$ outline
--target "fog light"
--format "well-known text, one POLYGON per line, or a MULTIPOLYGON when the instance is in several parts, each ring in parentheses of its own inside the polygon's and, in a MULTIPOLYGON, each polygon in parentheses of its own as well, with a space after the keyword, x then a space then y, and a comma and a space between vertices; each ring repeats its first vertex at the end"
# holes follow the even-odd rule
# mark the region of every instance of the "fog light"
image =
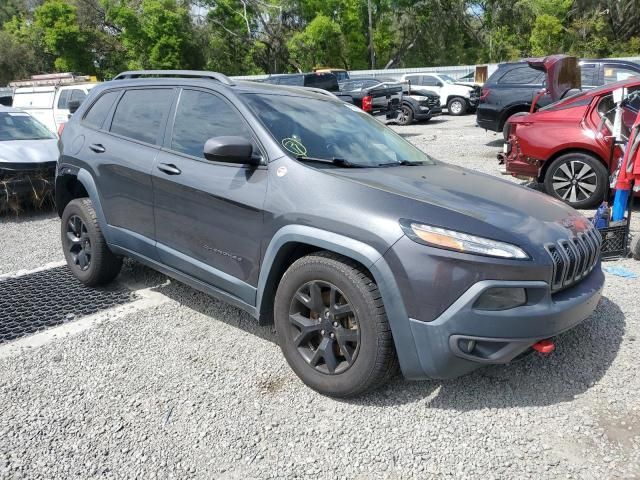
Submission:
POLYGON ((483 292, 474 305, 474 309, 493 311, 505 310, 517 307, 526 304, 527 300, 526 292, 524 288, 497 287, 493 288, 490 288, 483 292))

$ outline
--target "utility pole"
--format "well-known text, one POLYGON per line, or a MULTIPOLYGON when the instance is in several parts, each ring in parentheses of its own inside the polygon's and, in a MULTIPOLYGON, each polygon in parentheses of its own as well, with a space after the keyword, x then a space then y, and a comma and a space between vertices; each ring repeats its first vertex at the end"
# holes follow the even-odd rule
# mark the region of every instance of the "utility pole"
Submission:
POLYGON ((371 69, 375 69, 375 56, 373 40, 372 10, 371 1, 372 0, 368 0, 368 23, 369 39, 370 61, 371 69))

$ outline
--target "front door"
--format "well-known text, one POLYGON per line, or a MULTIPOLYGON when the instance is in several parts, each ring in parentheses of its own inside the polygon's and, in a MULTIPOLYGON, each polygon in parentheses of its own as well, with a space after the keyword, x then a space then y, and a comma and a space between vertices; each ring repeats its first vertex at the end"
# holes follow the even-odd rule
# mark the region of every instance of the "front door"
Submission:
POLYGON ((158 157, 153 173, 156 235, 158 254, 163 263, 235 296, 250 304, 254 303, 259 269, 264 205, 267 186, 267 167, 254 167, 206 160, 203 155, 203 147, 208 138, 220 136, 242 136, 254 141, 254 153, 261 154, 249 127, 233 105, 220 95, 205 90, 185 89, 180 93, 171 135, 158 157))

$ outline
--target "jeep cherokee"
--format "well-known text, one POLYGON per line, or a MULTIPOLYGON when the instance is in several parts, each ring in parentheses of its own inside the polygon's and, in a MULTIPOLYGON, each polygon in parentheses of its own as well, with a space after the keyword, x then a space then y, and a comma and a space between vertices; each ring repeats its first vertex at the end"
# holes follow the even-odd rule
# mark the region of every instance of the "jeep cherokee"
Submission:
POLYGON ((597 306, 604 280, 599 261, 600 236, 585 217, 557 200, 497 178, 449 165, 431 158, 355 106, 301 88, 235 81, 217 73, 181 71, 126 72, 93 89, 62 132, 55 191, 65 257, 76 278, 88 285, 102 285, 116 278, 125 255, 247 311, 261 323, 274 322, 283 354, 293 370, 308 385, 321 393, 341 397, 358 395, 385 382, 399 367, 406 378, 452 378, 487 364, 506 363, 586 319, 597 306))

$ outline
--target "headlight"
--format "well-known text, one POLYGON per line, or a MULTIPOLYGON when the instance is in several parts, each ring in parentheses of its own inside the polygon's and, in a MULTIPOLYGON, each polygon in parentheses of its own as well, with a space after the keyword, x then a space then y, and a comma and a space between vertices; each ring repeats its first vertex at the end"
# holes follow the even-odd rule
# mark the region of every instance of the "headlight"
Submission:
POLYGON ((432 246, 466 253, 483 255, 502 258, 515 259, 527 259, 530 257, 520 248, 511 244, 447 229, 404 220, 400 222, 406 235, 413 240, 417 242, 432 246))
POLYGON ((418 101, 427 101, 429 98, 430 97, 415 95, 411 97, 418 101))

